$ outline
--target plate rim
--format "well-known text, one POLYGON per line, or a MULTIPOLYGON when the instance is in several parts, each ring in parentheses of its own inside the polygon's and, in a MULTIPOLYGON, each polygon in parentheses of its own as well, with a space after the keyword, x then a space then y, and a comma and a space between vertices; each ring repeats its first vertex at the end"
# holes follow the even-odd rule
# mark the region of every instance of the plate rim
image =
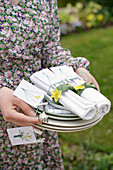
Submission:
MULTIPOLYGON (((76 131, 83 131, 83 130, 86 130, 96 125, 97 123, 99 123, 102 118, 102 117, 99 120, 92 124, 90 125, 85 127, 81 127, 81 128, 75 128, 70 130, 65 130, 63 129, 62 131, 61 129, 51 129, 51 128, 46 128, 44 127, 42 128, 43 130, 56 131, 56 132, 76 132, 76 131)), ((40 126, 37 125, 37 128, 36 128, 36 126, 34 128, 38 129, 37 128, 40 128, 40 126)), ((38 130, 39 130, 39 129, 38 130)))
MULTIPOLYGON (((103 118, 103 116, 100 117, 94 121, 90 123, 86 124, 81 125, 83 126, 78 125, 80 126, 59 126, 49 125, 45 125, 41 124, 39 125, 40 127, 45 128, 49 127, 48 128, 54 127, 52 128, 56 129, 58 128, 67 129, 65 128, 69 129, 78 128, 82 128, 82 127, 90 125, 96 122, 97 122, 103 118)), ((39 126, 37 125, 35 124, 34 126, 39 126)))

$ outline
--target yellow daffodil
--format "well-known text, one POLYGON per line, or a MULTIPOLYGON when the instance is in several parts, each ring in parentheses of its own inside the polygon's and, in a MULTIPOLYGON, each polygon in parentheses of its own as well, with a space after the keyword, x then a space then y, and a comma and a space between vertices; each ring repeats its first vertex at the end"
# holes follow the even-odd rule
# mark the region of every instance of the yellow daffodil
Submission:
POLYGON ((41 98, 41 96, 37 96, 34 98, 41 98))
POLYGON ((84 86, 80 84, 81 85, 75 86, 73 87, 77 90, 84 89, 86 87, 84 86))
POLYGON ((102 14, 98 14, 97 16, 97 20, 102 21, 104 19, 104 15, 102 14))
POLYGON ((94 19, 94 14, 92 13, 87 16, 87 20, 90 21, 94 19))
POLYGON ((52 94, 51 98, 55 98, 54 99, 56 103, 60 97, 61 99, 61 95, 62 91, 61 91, 56 88, 55 90, 50 93, 52 94))
POLYGON ((87 24, 86 24, 88 28, 91 28, 92 27, 92 23, 91 22, 87 22, 87 24))

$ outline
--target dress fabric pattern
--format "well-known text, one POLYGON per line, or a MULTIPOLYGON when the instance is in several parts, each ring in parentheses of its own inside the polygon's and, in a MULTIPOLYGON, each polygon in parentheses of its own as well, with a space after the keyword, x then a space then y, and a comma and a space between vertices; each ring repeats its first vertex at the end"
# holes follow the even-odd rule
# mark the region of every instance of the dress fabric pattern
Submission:
MULTIPOLYGON (((60 32, 58 16, 57 1, 55 0, 20 0, 18 4, 14 5, 10 0, 1 0, 0 3, 0 87, 6 86, 14 90, 18 85, 23 78, 29 81, 30 75, 39 70, 46 67, 61 65, 65 64, 71 66, 75 69, 79 67, 84 67, 89 70, 89 63, 86 58, 80 57, 75 58, 71 57, 70 51, 61 47, 60 42, 60 32)), ((4 169, 40 169, 44 169, 48 170, 53 169, 63 169, 63 163, 59 146, 58 141, 58 137, 56 132, 43 131, 42 135, 36 137, 45 137, 45 142, 41 146, 41 161, 40 158, 40 150, 38 144, 32 144, 17 146, 11 146, 6 129, 8 128, 17 127, 11 123, 7 122, 3 119, 2 113, 0 113, 0 166, 4 169)))

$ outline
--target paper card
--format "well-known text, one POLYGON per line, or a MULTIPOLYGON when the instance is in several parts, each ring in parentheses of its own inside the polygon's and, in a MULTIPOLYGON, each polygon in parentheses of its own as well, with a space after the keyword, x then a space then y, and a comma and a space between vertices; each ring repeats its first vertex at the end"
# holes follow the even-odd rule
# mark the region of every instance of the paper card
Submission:
POLYGON ((23 79, 20 83, 18 87, 16 89, 13 94, 30 105, 36 108, 37 108, 37 105, 41 103, 44 97, 45 93, 46 92, 44 92, 40 89, 33 85, 23 79))
POLYGON ((76 73, 74 71, 72 67, 69 67, 65 65, 63 66, 52 67, 50 68, 56 75, 57 76, 61 78, 61 79, 65 81, 66 80, 73 80, 74 82, 72 83, 78 84, 82 83, 80 84, 84 83, 84 80, 76 73))
POLYGON ((57 75, 65 79, 70 79, 78 77, 78 75, 73 71, 72 67, 69 67, 65 65, 63 66, 51 67, 50 69, 57 75))
POLYGON ((57 75, 53 73, 53 72, 46 68, 47 69, 44 69, 35 73, 34 72, 34 76, 41 80, 43 82, 50 86, 53 84, 55 84, 61 81, 61 79, 57 76, 55 76, 57 75))
POLYGON ((32 126, 27 126, 29 127, 23 127, 11 128, 7 129, 7 130, 9 137, 10 140, 12 145, 18 145, 25 144, 36 143, 37 141, 35 136, 34 131, 32 126))

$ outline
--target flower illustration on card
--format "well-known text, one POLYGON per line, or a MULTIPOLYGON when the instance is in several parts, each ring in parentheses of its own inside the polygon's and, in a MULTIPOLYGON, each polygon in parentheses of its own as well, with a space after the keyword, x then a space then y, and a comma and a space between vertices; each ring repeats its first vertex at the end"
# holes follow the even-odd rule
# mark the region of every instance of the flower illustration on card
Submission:
POLYGON ((35 96, 35 98, 37 98, 38 99, 42 97, 40 96, 35 96))
POLYGON ((28 140, 32 139, 32 135, 29 134, 29 132, 25 133, 24 131, 19 130, 19 134, 18 135, 14 135, 14 138, 21 138, 23 140, 30 141, 28 140))

